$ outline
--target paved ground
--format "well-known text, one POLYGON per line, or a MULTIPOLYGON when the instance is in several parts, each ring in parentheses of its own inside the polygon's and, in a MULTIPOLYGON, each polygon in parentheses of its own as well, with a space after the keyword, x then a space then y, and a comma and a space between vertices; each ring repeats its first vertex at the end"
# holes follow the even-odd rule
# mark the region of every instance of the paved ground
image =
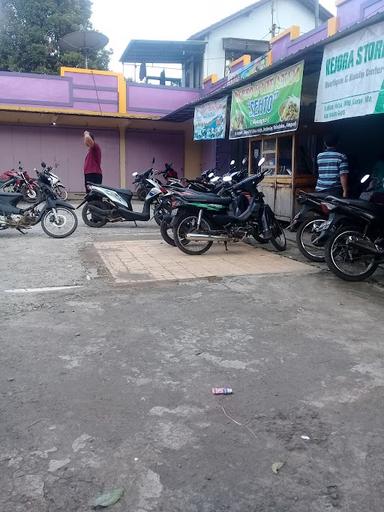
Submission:
MULTIPOLYGON (((123 224, 92 231, 82 226, 69 240, 50 240, 38 228, 24 237, 15 232, 0 232, 2 260, 0 311, 2 317, 0 375, 0 512, 81 512, 90 510, 89 500, 103 491, 123 486, 126 495, 110 510, 140 512, 320 512, 334 510, 345 512, 382 512, 384 500, 383 393, 384 384, 382 315, 384 300, 382 273, 375 282, 350 285, 337 280, 320 266, 292 267, 290 272, 250 275, 136 284, 116 284, 99 253, 101 247, 127 247, 125 242, 137 241, 153 250, 153 240, 159 241, 155 225, 144 225, 132 230, 123 224), (233 396, 213 397, 212 386, 233 386, 233 396), (285 463, 278 475, 272 472, 273 463, 285 463)), ((269 260, 272 268, 278 257, 246 245, 240 252, 255 255, 255 263, 269 260)), ((181 256, 172 250, 170 266, 181 256)), ((287 255, 296 258, 297 253, 292 247, 287 255)))

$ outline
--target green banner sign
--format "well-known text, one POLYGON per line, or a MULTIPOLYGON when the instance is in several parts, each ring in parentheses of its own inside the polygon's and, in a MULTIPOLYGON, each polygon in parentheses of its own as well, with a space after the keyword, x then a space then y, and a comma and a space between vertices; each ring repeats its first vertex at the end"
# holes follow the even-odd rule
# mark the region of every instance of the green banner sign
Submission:
POLYGON ((297 130, 299 120, 304 62, 300 62, 268 77, 233 91, 230 124, 230 139, 242 138, 262 134, 270 134, 297 130))

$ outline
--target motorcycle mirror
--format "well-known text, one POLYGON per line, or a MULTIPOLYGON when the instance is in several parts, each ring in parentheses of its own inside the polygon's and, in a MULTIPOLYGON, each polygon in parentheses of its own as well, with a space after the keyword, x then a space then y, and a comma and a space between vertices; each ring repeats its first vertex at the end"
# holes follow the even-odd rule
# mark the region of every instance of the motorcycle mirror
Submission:
POLYGON ((242 164, 245 165, 246 164, 248 159, 245 157, 244 159, 243 157, 242 164))
POLYGON ((227 183, 232 181, 232 177, 230 176, 224 176, 223 179, 223 181, 227 183))
POLYGON ((370 176, 371 175, 367 174, 363 176, 361 180, 361 184, 363 184, 367 182, 369 180, 370 176))
POLYGON ((231 166, 235 165, 235 160, 231 160, 230 164, 231 166))
POLYGON ((153 165, 155 162, 155 157, 153 157, 152 162, 153 165))
POLYGON ((260 159, 258 163, 258 166, 261 167, 265 162, 265 157, 264 157, 260 159))
POLYGON ((208 175, 209 178, 213 178, 214 177, 214 173, 212 172, 211 171, 208 175))
POLYGON ((46 168, 46 163, 44 162, 42 162, 41 165, 42 168, 46 168))
POLYGON ((133 175, 131 176, 136 177, 138 174, 138 172, 135 172, 131 174, 133 175))

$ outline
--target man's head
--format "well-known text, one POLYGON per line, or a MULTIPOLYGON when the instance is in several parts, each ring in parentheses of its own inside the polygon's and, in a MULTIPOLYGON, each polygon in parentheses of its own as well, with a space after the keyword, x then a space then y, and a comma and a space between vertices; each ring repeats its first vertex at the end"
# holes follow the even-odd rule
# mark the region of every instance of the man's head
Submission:
POLYGON ((93 134, 88 131, 84 131, 84 144, 88 147, 92 147, 95 141, 95 138, 93 134))
POLYGON ((337 135, 335 134, 329 133, 331 134, 327 134, 324 138, 324 141, 326 148, 335 148, 337 145, 339 140, 337 135))

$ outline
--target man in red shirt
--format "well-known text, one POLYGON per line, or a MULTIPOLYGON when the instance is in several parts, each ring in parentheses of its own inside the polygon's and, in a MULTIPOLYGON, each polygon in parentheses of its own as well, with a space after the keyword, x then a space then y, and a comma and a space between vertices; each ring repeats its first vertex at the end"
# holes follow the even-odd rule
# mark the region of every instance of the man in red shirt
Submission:
POLYGON ((88 191, 88 184, 86 183, 101 184, 102 182, 101 155, 101 150, 99 145, 95 141, 94 135, 87 131, 84 131, 84 144, 89 148, 85 160, 84 164, 85 186, 87 193, 88 191))

